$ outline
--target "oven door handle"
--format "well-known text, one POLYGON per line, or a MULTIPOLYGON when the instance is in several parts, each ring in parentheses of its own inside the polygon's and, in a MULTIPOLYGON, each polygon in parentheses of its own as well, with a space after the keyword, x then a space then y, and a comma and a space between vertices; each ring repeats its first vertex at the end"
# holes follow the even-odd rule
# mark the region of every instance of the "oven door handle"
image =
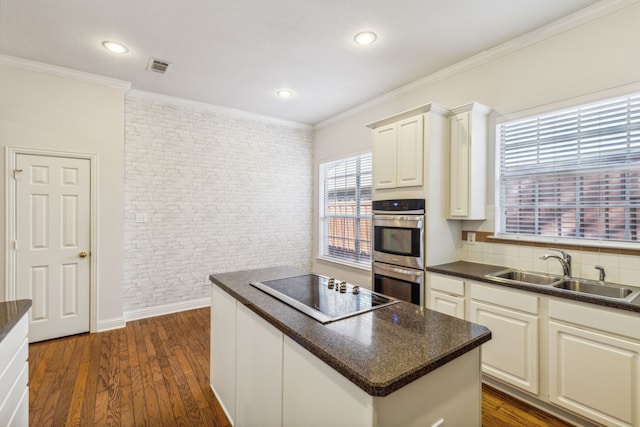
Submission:
POLYGON ((425 211, 424 210, 420 210, 398 211, 392 211, 378 210, 374 210, 371 212, 375 215, 425 215, 425 211))
POLYGON ((424 221, 424 216, 394 216, 386 215, 382 216, 378 215, 374 215, 373 220, 373 226, 399 228, 415 228, 422 229, 424 221))
POLYGON ((379 215, 373 214, 373 220, 379 220, 395 221, 399 220, 410 221, 423 221, 425 217, 424 215, 379 215))
MULTIPOLYGON (((373 267, 375 274, 376 270, 383 272, 392 273, 396 273, 391 276, 402 279, 408 277, 422 278, 424 276, 424 272, 420 270, 415 270, 396 267, 382 265, 375 263, 373 267), (405 276, 403 277, 397 277, 399 276, 405 276)), ((417 280, 420 282, 423 280, 417 280)))

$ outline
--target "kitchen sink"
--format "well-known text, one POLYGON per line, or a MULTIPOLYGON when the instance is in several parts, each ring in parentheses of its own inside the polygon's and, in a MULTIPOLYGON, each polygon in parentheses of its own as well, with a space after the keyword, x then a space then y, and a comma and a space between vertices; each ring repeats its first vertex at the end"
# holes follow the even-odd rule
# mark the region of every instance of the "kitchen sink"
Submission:
POLYGON ((498 281, 509 283, 551 286, 560 284, 564 280, 562 277, 551 275, 544 273, 527 271, 515 269, 507 269, 485 275, 485 277, 498 281))
POLYGON ((603 283, 582 279, 566 279, 553 286, 554 287, 580 293, 595 295, 602 297, 617 299, 630 302, 640 295, 640 288, 629 287, 611 283, 603 283))
POLYGON ((640 296, 640 288, 605 282, 605 283, 591 280, 574 278, 567 278, 544 273, 509 268, 485 275, 485 277, 499 282, 508 283, 546 286, 578 293, 630 302, 640 296))

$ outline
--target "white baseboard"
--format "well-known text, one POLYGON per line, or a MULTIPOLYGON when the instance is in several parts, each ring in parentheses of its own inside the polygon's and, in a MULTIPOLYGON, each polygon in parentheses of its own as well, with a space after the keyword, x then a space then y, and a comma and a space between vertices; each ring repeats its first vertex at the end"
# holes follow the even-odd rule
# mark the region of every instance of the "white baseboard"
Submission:
POLYGON ((98 321, 96 326, 96 330, 91 332, 103 332, 123 328, 126 326, 126 321, 124 317, 118 317, 120 318, 115 318, 98 321))
POLYGON ((203 298, 156 306, 148 307, 126 311, 124 313, 124 318, 126 321, 130 321, 153 317, 183 311, 210 306, 211 302, 211 297, 203 297, 203 298))

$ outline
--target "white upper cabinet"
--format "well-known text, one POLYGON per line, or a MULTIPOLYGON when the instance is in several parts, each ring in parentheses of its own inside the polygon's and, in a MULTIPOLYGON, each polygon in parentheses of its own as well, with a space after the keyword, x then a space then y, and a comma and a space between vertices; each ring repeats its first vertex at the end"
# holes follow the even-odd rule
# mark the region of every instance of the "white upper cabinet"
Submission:
POLYGON ((396 149, 397 129, 395 124, 391 124, 374 130, 373 147, 372 146, 373 156, 372 162, 373 168, 374 185, 375 189, 395 188, 397 184, 396 172, 397 168, 396 161, 396 149))
POLYGON ((450 196, 449 219, 482 220, 486 219, 486 186, 487 121, 490 108, 477 103, 471 103, 452 110, 450 117, 450 157, 449 168, 450 196))
POLYGON ((424 132, 423 120, 423 116, 421 115, 398 122, 397 127, 397 169, 396 174, 398 187, 417 186, 423 185, 423 154, 424 140, 423 136, 424 132))
POLYGON ((374 188, 379 189, 418 186, 423 185, 423 180, 424 120, 422 115, 417 115, 374 129, 373 154, 373 166, 374 188))

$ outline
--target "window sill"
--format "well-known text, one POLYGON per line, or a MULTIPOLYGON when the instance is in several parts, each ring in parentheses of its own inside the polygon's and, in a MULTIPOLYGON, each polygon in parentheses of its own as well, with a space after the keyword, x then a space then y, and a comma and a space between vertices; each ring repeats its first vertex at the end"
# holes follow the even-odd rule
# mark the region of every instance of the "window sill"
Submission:
POLYGON ((546 237, 520 236, 498 235, 492 234, 486 237, 487 242, 498 243, 507 243, 541 247, 557 246, 561 249, 568 249, 572 248, 582 250, 589 251, 626 254, 631 255, 640 255, 640 249, 638 249, 638 243, 613 241, 587 240, 546 237))
POLYGON ((337 264, 348 267, 365 271, 371 271, 371 265, 367 266, 360 264, 355 263, 341 260, 333 258, 321 256, 317 256, 316 260, 329 263, 337 264))

